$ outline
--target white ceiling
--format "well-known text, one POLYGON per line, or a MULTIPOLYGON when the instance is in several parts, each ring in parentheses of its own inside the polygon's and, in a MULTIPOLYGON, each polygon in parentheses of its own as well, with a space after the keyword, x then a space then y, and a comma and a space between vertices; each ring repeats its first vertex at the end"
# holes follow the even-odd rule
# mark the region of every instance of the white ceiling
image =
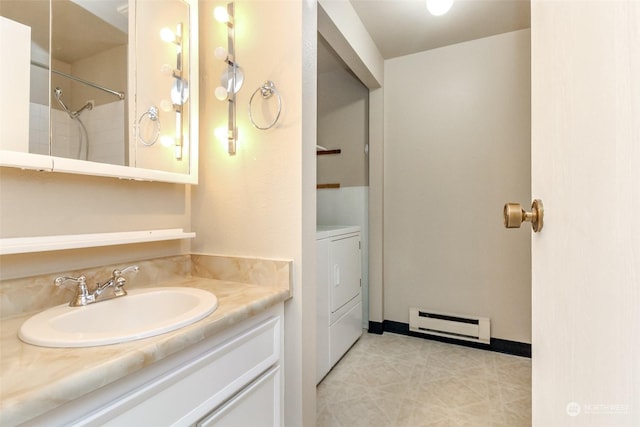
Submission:
POLYGON ((426 10, 426 0, 349 0, 385 59, 401 56, 449 45, 530 27, 530 0, 455 0, 451 9, 447 14, 440 16, 433 16, 426 10))

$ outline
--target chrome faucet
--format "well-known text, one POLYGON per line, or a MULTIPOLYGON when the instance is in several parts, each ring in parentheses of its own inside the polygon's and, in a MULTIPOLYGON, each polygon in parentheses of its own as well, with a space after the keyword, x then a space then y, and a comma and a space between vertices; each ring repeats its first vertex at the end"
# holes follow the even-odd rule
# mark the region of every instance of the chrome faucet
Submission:
POLYGON ((110 299, 127 295, 124 285, 126 284, 126 279, 122 276, 126 273, 139 271, 139 266, 133 265, 121 270, 113 270, 112 277, 103 283, 97 283, 95 288, 91 293, 86 283, 86 277, 82 275, 78 277, 60 276, 55 279, 54 284, 59 287, 69 281, 77 283, 76 292, 69 305, 74 307, 77 306, 82 306, 110 299))

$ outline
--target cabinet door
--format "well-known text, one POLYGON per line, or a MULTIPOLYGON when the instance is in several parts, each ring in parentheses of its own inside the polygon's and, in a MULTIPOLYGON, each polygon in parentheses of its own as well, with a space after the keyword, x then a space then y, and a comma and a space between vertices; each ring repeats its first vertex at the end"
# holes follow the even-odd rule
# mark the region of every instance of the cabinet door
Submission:
POLYGON ((195 427, 237 427, 241 426, 262 427, 276 427, 282 425, 279 408, 281 404, 280 395, 280 367, 276 366, 248 386, 232 399, 214 412, 197 423, 195 427))
POLYGON ((361 259, 359 234, 355 236, 331 241, 329 250, 330 254, 331 294, 331 313, 337 310, 360 293, 361 280, 361 259))
POLYGON ((79 425, 122 426, 182 426, 191 425, 213 409, 219 407, 258 378, 272 366, 279 364, 281 348, 281 317, 271 317, 257 325, 253 325, 248 329, 178 367, 111 403, 90 417, 83 417, 79 425))

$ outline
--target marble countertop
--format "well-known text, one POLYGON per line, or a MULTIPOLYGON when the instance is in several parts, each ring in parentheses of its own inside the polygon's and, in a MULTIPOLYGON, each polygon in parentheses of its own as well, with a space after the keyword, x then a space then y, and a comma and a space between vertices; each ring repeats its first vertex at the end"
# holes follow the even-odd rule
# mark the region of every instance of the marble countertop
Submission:
POLYGON ((82 348, 49 348, 33 346, 23 342, 16 336, 21 324, 34 313, 27 313, 2 319, 0 326, 0 426, 13 425, 28 420, 137 371, 149 365, 205 339, 290 297, 289 289, 271 287, 195 277, 190 277, 156 285, 195 287, 213 292, 218 298, 218 308, 212 314, 193 324, 172 332, 140 340, 105 346, 82 348))

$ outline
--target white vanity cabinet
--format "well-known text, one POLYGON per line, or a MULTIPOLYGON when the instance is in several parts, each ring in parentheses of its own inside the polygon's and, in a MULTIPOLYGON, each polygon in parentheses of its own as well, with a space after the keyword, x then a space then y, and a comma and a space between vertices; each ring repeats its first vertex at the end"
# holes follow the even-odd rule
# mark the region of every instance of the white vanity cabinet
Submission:
POLYGON ((283 426, 283 367, 282 360, 283 338, 283 304, 278 304, 265 312, 244 321, 219 334, 96 391, 58 408, 32 421, 32 425, 131 426, 245 426, 283 426))
POLYGON ((362 334, 361 254, 360 229, 356 225, 347 227, 318 227, 317 232, 317 348, 316 384, 321 380, 362 334))

